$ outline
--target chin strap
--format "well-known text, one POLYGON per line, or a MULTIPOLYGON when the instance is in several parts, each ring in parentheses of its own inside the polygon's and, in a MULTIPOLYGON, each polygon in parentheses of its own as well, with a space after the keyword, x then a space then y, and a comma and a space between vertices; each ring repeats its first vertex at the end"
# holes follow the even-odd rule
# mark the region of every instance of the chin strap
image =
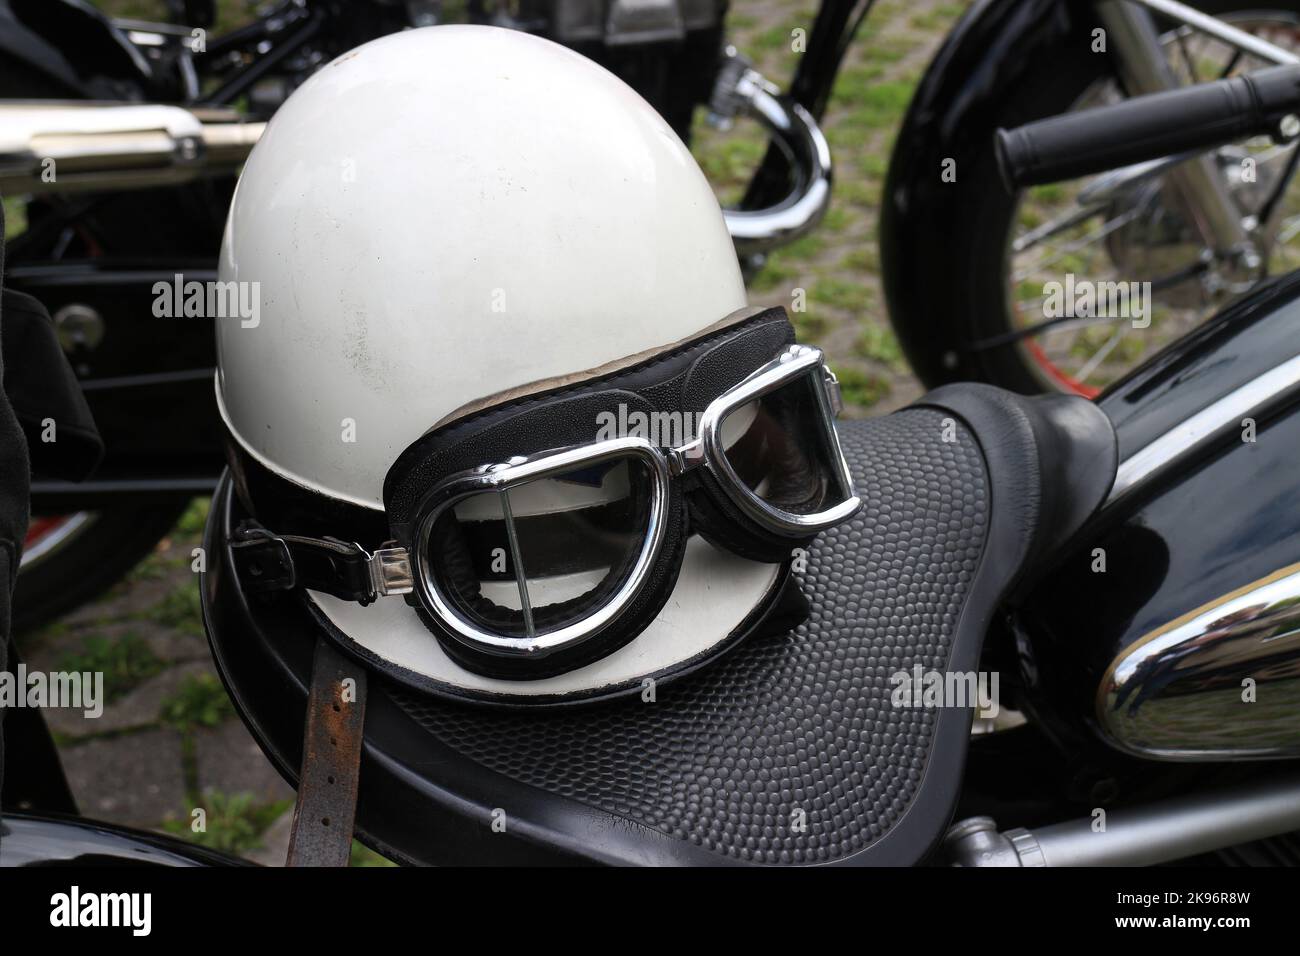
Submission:
POLYGON ((331 538, 316 538, 294 535, 278 535, 252 521, 242 522, 232 536, 231 549, 235 571, 247 593, 264 593, 302 588, 330 594, 342 599, 367 605, 380 596, 411 593, 414 585, 409 555, 405 548, 386 546, 372 553, 358 545, 331 538))
POLYGON ((334 648, 325 637, 319 637, 315 651, 295 809, 286 862, 286 866, 348 866, 350 855, 358 793, 367 687, 365 671, 334 648))

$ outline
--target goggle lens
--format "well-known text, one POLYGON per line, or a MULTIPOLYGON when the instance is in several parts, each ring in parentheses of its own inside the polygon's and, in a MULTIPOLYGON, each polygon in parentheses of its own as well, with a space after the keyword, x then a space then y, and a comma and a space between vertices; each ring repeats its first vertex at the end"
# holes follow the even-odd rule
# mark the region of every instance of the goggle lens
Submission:
POLYGON ((629 457, 606 460, 494 490, 466 495, 441 514, 428 538, 426 562, 441 593, 452 602, 453 610, 475 628, 514 638, 534 638, 586 619, 610 601, 630 576, 647 538, 654 492, 649 466, 642 459, 629 457))
POLYGON ((833 426, 825 408, 823 369, 816 367, 757 398, 738 406, 721 419, 722 441, 728 463, 742 485, 764 505, 794 517, 820 514, 853 496, 845 478, 833 426))

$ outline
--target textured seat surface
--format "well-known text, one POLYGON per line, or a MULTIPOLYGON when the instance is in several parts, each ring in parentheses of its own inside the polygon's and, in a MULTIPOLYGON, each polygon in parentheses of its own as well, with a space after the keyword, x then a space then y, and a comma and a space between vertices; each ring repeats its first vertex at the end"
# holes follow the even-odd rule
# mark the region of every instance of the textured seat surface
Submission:
POLYGON ((984 461, 969 431, 954 424, 946 441, 944 412, 916 408, 877 421, 848 423, 841 428, 844 449, 865 506, 854 519, 823 535, 811 546, 799 582, 811 606, 811 618, 791 633, 748 641, 701 671, 656 690, 654 703, 635 698, 553 712, 491 712, 402 693, 396 699, 424 728, 471 759, 512 778, 645 825, 727 857, 763 863, 821 862, 844 858, 878 841, 913 804, 933 742, 935 711, 891 706, 891 675, 918 666, 943 671, 986 537, 989 497, 984 461))

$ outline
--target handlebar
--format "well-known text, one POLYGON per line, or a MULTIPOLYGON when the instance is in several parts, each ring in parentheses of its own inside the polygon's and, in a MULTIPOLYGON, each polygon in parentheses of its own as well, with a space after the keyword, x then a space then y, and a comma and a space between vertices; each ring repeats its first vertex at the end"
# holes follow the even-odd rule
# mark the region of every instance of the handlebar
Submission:
POLYGON ((1300 127, 1283 129, 1283 119, 1300 108, 1300 65, 1283 65, 1224 80, 1129 99, 1119 103, 1041 120, 1010 130, 998 129, 994 148, 1004 182, 1012 189, 1089 175, 1169 155, 1212 148, 1246 137, 1267 134, 1284 141, 1300 134, 1300 127))

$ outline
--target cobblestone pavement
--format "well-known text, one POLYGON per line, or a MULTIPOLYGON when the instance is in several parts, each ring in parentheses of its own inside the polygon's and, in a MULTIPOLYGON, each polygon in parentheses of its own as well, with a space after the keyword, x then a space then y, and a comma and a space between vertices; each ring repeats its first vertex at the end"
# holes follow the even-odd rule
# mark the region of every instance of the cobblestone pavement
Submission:
MULTIPOLYGON (((273 865, 283 860, 293 793, 266 761, 231 708, 209 658, 199 616, 197 584, 189 552, 197 543, 207 503, 199 502, 137 572, 101 600, 22 640, 22 651, 33 669, 105 669, 110 701, 102 718, 90 721, 67 711, 50 711, 50 722, 73 788, 84 812, 101 819, 166 830, 273 865), (195 808, 204 810, 205 832, 194 832, 195 808)), ((878 275, 876 210, 894 133, 914 87, 939 42, 966 4, 880 0, 847 57, 825 123, 834 154, 836 177, 832 208, 819 231, 773 256, 751 286, 754 303, 791 305, 797 289, 807 295, 807 311, 795 315, 803 339, 825 347, 840 375, 852 415, 879 414, 907 403, 921 391, 908 371, 886 319, 878 275)), ((813 5, 772 0, 735 0, 730 19, 732 40, 770 78, 784 85, 798 60, 791 48, 792 30, 811 28, 813 5)), ((762 140, 752 128, 721 134, 699 123, 695 151, 723 197, 734 196, 762 153, 762 140)), ((149 2, 104 4, 118 13, 149 14, 149 2)), ((381 863, 377 855, 358 851, 353 863, 381 863)))

